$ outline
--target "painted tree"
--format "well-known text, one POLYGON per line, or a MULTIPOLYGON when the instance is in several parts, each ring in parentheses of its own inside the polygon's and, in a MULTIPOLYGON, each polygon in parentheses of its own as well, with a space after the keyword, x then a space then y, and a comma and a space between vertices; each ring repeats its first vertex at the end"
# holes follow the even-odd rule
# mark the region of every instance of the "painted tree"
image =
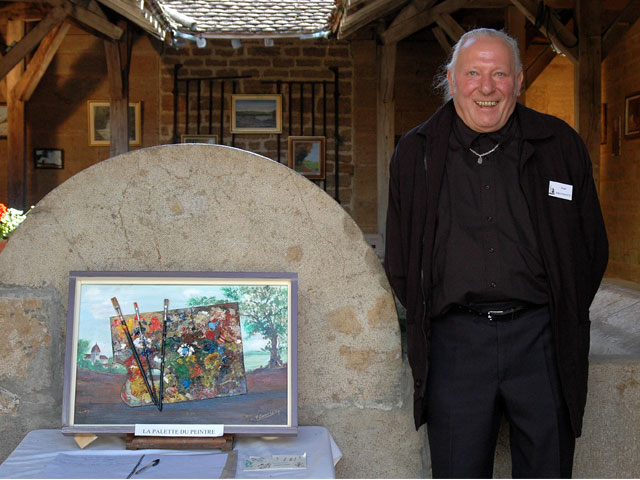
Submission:
POLYGON ((267 340, 267 345, 263 348, 270 353, 269 368, 279 367, 284 364, 280 354, 286 350, 288 306, 287 287, 263 285, 257 286, 223 287, 225 298, 207 297, 191 298, 187 304, 191 306, 206 305, 229 302, 238 302, 241 318, 247 335, 260 335, 267 340))

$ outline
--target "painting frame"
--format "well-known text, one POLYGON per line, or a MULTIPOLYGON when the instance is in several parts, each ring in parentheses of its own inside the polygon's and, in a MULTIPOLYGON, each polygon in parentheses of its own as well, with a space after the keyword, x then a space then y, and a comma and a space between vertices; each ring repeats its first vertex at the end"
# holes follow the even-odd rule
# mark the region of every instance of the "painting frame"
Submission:
POLYGON ((211 134, 181 134, 181 143, 193 143, 214 144, 218 144, 218 136, 211 134))
MULTIPOLYGON (((285 272, 146 272, 72 271, 69 275, 69 289, 62 417, 62 434, 87 433, 125 434, 134 432, 137 425, 195 425, 199 423, 222 425, 225 434, 293 435, 297 434, 297 274, 285 272), (81 362, 92 361, 79 346, 94 343, 97 348, 91 348, 90 356, 114 338, 117 322, 107 320, 106 315, 117 315, 108 297, 117 291, 124 318, 135 326, 130 299, 137 298, 141 308, 138 320, 138 336, 145 310, 161 310, 162 297, 168 296, 172 308, 183 311, 187 294, 193 299, 211 298, 211 292, 216 296, 229 287, 225 292, 244 292, 237 303, 237 314, 240 319, 245 308, 255 318, 255 300, 266 292, 276 292, 282 309, 280 318, 278 350, 282 362, 272 365, 273 349, 260 348, 265 338, 255 340, 248 331, 256 332, 255 324, 245 331, 243 325, 242 349, 236 357, 242 360, 247 379, 247 391, 240 395, 191 400, 179 400, 158 411, 154 405, 131 406, 123 403, 127 373, 112 371, 110 367, 126 368, 115 363, 117 341, 112 342, 114 356, 99 364, 94 360, 94 369, 81 362), (270 357, 266 366, 250 367, 251 355, 261 352, 270 357), (198 422, 197 412, 206 411, 206 422, 198 422), (92 402, 90 397, 95 388, 99 402, 92 402)), ((203 343, 190 339, 194 348, 205 350, 203 343)), ((179 322, 174 328, 176 332, 185 330, 179 322)), ((164 369, 165 384, 170 374, 164 369)), ((171 344, 163 338, 164 345, 171 344)))
POLYGON ((6 102, 0 102, 0 138, 7 138, 8 134, 8 107, 6 102))
POLYGON ((64 152, 62 149, 46 148, 34 148, 34 168, 39 169, 64 169, 64 152))
POLYGON ((640 91, 625 97, 624 124, 624 134, 625 138, 636 138, 640 137, 640 91))
MULTIPOLYGON (((110 131, 109 127, 110 115, 110 101, 97 101, 91 100, 87 102, 88 112, 88 126, 89 146, 110 146, 110 131)), ((129 146, 141 146, 141 106, 142 102, 129 102, 129 146)))
POLYGON ((282 95, 278 94, 233 94, 231 98, 231 133, 236 134, 262 134, 260 133, 278 134, 282 133, 282 95))
POLYGON ((311 180, 324 180, 326 176, 326 138, 323 136, 288 136, 288 166, 293 170, 311 180))

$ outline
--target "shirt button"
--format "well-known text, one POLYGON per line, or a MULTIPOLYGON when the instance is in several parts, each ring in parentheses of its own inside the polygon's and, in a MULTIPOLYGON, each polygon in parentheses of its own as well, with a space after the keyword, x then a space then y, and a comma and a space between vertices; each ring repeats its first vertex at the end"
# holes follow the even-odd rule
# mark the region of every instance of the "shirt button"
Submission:
POLYGON ((491 188, 489 184, 485 184, 484 187, 485 190, 489 190, 491 188))
POLYGON ((496 288, 497 286, 498 285, 494 282, 491 282, 491 286, 492 288, 496 288))
POLYGON ((493 247, 490 247, 488 250, 489 253, 492 254, 496 251, 495 250, 493 247))
POLYGON ((487 216, 486 219, 488 222, 492 222, 494 218, 491 216, 487 216))

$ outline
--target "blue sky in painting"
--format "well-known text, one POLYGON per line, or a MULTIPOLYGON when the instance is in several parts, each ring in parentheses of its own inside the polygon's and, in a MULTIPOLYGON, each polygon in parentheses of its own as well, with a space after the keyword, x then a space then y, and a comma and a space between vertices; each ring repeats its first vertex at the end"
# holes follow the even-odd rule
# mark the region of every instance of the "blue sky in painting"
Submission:
MULTIPOLYGON (((78 338, 89 340, 91 345, 97 343, 103 355, 112 356, 111 336, 109 318, 117 314, 111 302, 112 297, 117 298, 124 315, 135 314, 133 302, 137 302, 140 312, 161 312, 163 308, 163 302, 165 298, 169 299, 169 310, 188 307, 187 303, 190 298, 202 296, 224 298, 224 294, 219 286, 207 285, 127 285, 91 284, 83 283, 81 287, 78 338)), ((258 336, 248 337, 243 330, 243 348, 245 353, 259 350, 266 344, 266 340, 258 336)))

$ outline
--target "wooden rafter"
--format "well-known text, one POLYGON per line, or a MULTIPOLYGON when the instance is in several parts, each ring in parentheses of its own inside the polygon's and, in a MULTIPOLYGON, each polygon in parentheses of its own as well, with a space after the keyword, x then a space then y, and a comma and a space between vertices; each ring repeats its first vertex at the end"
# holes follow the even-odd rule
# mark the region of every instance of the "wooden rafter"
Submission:
POLYGON ((440 45, 447 55, 450 55, 452 51, 452 45, 449 41, 448 37, 440 27, 436 25, 432 28, 432 32, 440 45))
POLYGON ((527 89, 545 69, 557 55, 551 46, 548 46, 528 65, 524 69, 524 83, 523 88, 527 89))
POLYGON ((65 22, 53 28, 41 42, 36 52, 33 57, 29 62, 27 68, 14 88, 13 95, 23 102, 28 102, 33 93, 66 35, 70 27, 69 22, 65 22))
POLYGON ((406 4, 408 0, 376 0, 366 5, 352 14, 347 14, 342 20, 338 35, 339 40, 352 34, 361 28, 383 16, 390 13, 406 4))
POLYGON ((624 8, 608 27, 602 36, 602 59, 604 60, 622 38, 627 31, 631 28, 640 17, 640 0, 629 0, 624 8))
MULTIPOLYGON (((549 19, 550 23, 550 29, 545 24, 539 27, 540 31, 550 39, 556 48, 564 54, 575 64, 578 62, 578 53, 576 45, 576 37, 564 27, 560 21, 552 14, 549 19)), ((534 0, 511 0, 514 5, 526 16, 529 21, 535 25, 536 19, 537 2, 534 0)))
POLYGON ((164 35, 162 27, 156 22, 146 16, 144 11, 137 6, 138 1, 134 6, 131 2, 123 0, 97 0, 102 4, 118 13, 139 26, 148 33, 160 39, 164 39, 164 35))
POLYGON ((123 33, 122 29, 107 20, 102 12, 97 12, 92 8, 85 8, 84 6, 77 4, 72 4, 72 8, 70 14, 72 17, 84 26, 112 40, 117 40, 121 37, 123 33))
POLYGON ((459 40, 462 35, 464 35, 465 31, 453 18, 450 14, 440 14, 436 16, 435 21, 440 28, 455 42, 459 40))

